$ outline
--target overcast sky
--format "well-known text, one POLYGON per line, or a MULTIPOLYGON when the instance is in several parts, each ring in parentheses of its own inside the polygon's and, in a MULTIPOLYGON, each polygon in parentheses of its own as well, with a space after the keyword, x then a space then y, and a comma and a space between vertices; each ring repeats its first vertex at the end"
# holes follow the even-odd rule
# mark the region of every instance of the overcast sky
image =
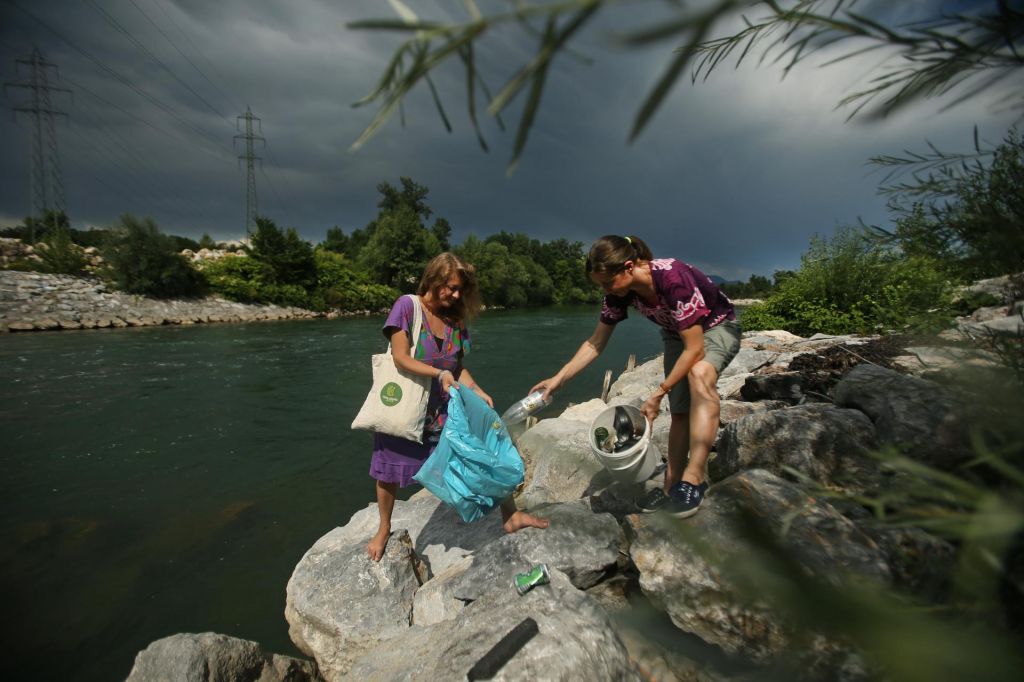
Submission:
MULTIPOLYGON (((76 227, 111 225, 124 212, 152 216, 166 233, 231 239, 244 235, 244 173, 232 144, 237 118, 248 106, 262 120, 263 164, 256 176, 260 212, 316 243, 334 224, 349 232, 376 216, 376 184, 408 176, 430 188, 429 204, 452 224, 454 242, 507 229, 544 240, 565 237, 586 243, 607 232, 645 236, 657 255, 682 258, 713 274, 736 280, 796 266, 813 233, 829 235, 839 226, 856 222, 887 223, 885 201, 875 193, 881 176, 865 164, 870 155, 924 149, 926 139, 948 150, 969 151, 973 126, 996 142, 1021 112, 994 110, 987 96, 940 113, 938 103, 925 103, 881 123, 845 123, 847 110, 833 110, 839 99, 865 84, 880 60, 874 56, 819 69, 825 57, 812 59, 781 81, 779 69, 749 65, 721 68, 703 85, 681 81, 637 143, 626 142, 633 117, 677 46, 671 42, 631 51, 613 47, 615 29, 646 27, 669 15, 671 4, 652 0, 610 12, 581 36, 577 48, 592 64, 564 54, 556 61, 528 147, 514 175, 506 177, 519 101, 509 112, 504 133, 488 118, 482 126, 491 152, 481 151, 466 115, 464 77, 456 62, 435 79, 455 130, 447 134, 425 89, 414 91, 405 104, 405 128, 396 117, 360 151, 349 151, 375 110, 350 105, 371 91, 399 39, 393 34, 348 30, 346 21, 396 16, 387 0, 0 0, 0 78, 7 83, 26 82, 29 70, 15 64, 36 46, 60 71, 52 85, 73 90, 73 95, 53 93, 53 107, 68 114, 57 121, 57 139, 69 214, 76 227)), ((0 224, 14 224, 30 213, 30 116, 11 111, 28 103, 28 90, 7 87, 2 102, 8 111, 0 118, 0 224)), ((518 29, 495 31, 476 50, 494 92, 535 49, 518 29)), ((462 1, 405 1, 423 19, 465 19, 462 1)), ((906 17, 955 6, 939 0, 894 3, 906 17)), ((485 11, 503 3, 480 1, 485 11)))

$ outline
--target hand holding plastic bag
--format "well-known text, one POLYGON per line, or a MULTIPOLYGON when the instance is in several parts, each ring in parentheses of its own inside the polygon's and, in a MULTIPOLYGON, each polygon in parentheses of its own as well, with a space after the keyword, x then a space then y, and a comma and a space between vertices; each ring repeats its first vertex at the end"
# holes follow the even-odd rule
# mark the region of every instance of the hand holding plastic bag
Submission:
POLYGON ((448 417, 438 445, 414 478, 435 495, 456 509, 465 522, 475 521, 506 499, 523 480, 525 472, 523 462, 498 414, 471 390, 461 390, 453 387, 449 392, 448 417))

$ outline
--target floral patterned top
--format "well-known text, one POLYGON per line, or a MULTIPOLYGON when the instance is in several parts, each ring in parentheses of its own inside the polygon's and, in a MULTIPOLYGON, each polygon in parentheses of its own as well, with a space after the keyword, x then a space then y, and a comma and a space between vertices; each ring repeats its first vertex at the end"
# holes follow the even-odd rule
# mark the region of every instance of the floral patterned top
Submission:
POLYGON ((731 301, 710 278, 695 267, 675 259, 655 259, 649 262, 655 291, 658 301, 657 305, 648 305, 633 290, 625 296, 605 295, 599 320, 612 326, 627 318, 628 307, 632 305, 644 316, 670 332, 678 333, 699 323, 705 332, 726 320, 735 320, 735 312, 731 301))

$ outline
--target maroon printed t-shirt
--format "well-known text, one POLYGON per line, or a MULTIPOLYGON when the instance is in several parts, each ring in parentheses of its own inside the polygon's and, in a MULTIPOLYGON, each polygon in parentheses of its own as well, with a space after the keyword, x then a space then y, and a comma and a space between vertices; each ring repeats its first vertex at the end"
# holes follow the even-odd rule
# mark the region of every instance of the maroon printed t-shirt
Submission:
POLYGON ((653 306, 647 304, 632 290, 625 297, 608 294, 603 299, 600 321, 613 326, 626 318, 628 308, 631 304, 644 316, 670 332, 677 333, 700 323, 705 332, 726 320, 736 320, 732 303, 711 279, 695 267, 675 259, 653 259, 649 264, 658 304, 653 306))

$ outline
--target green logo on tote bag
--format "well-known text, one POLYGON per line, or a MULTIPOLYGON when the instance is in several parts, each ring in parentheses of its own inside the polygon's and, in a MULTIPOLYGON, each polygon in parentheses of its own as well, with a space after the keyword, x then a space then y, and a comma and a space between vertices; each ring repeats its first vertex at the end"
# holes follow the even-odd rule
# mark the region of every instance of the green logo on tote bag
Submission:
POLYGON ((402 399, 402 390, 400 386, 393 382, 388 382, 382 389, 380 395, 381 402, 388 407, 396 406, 402 399))

